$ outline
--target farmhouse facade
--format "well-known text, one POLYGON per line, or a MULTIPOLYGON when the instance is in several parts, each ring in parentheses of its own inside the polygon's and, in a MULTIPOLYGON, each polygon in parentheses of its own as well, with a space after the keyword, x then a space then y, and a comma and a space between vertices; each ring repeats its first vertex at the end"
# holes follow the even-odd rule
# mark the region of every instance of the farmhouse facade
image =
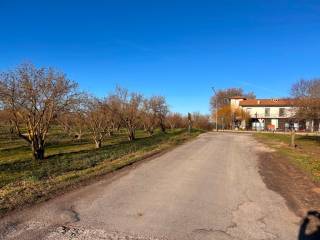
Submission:
MULTIPOLYGON (((239 108, 245 111, 248 115, 249 119, 238 122, 236 126, 242 129, 263 130, 270 130, 287 131, 293 128, 297 131, 320 131, 319 120, 307 120, 309 119, 301 120, 295 119, 295 115, 297 108, 293 99, 249 99, 242 97, 232 97, 230 99, 231 109, 239 108)), ((234 117, 237 119, 237 116, 234 117)))

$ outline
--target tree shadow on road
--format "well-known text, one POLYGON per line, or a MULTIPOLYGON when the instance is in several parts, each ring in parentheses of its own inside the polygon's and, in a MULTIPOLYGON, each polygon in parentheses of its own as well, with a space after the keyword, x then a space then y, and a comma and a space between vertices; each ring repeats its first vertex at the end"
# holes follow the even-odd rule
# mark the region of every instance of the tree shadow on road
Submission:
POLYGON ((300 227, 299 233, 298 240, 320 240, 320 212, 316 211, 309 211, 303 221, 300 227))

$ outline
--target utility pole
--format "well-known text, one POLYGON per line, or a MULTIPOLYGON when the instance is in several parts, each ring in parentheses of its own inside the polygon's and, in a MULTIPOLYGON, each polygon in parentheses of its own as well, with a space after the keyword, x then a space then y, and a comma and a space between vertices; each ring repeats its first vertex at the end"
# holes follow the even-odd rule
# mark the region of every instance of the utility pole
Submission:
POLYGON ((218 103, 217 94, 214 87, 212 87, 212 89, 215 95, 216 99, 216 107, 215 105, 216 111, 216 115, 215 113, 216 117, 215 115, 216 121, 216 130, 218 133, 218 103))
POLYGON ((188 113, 188 133, 191 134, 192 124, 192 118, 191 113, 188 113))

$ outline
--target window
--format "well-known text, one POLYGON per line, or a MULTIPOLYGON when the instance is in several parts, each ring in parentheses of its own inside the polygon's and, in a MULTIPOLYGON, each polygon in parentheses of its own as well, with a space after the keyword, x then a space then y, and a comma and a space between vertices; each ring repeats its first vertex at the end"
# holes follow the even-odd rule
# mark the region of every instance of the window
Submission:
POLYGON ((284 117, 285 115, 285 108, 279 108, 279 117, 284 117))
POLYGON ((270 117, 270 108, 265 108, 265 117, 270 117))

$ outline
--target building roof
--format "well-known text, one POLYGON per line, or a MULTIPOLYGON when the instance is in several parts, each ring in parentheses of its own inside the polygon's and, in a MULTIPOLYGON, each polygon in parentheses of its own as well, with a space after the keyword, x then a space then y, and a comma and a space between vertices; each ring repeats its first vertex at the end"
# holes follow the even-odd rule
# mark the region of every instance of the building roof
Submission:
POLYGON ((234 97, 230 97, 230 99, 248 99, 246 97, 242 96, 232 96, 234 97))
POLYGON ((247 106, 287 106, 289 107, 294 106, 294 100, 290 99, 248 99, 240 101, 239 105, 244 107, 247 106))

